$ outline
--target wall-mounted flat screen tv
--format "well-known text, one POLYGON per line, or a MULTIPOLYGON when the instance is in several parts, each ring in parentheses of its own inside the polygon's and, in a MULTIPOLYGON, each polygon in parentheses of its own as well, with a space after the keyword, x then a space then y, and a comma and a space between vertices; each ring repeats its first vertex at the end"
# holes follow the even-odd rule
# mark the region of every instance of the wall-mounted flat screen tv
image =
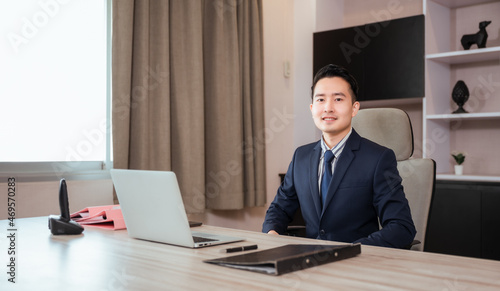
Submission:
POLYGON ((360 87, 358 101, 424 97, 425 85, 424 59, 425 55, 424 40, 424 15, 415 16, 351 27, 314 33, 313 40, 313 67, 314 73, 327 64, 336 64, 346 67, 356 78, 360 87))

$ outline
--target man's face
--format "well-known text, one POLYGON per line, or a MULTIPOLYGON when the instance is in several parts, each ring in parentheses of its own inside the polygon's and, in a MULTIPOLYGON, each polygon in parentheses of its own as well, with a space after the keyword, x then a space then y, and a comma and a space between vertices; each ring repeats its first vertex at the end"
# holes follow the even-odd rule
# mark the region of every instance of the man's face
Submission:
POLYGON ((310 106, 311 112, 316 126, 322 131, 324 136, 339 137, 343 137, 349 132, 351 125, 351 120, 357 113, 359 109, 359 102, 352 103, 352 98, 350 86, 343 78, 337 77, 331 77, 329 78, 323 78, 317 82, 314 90, 312 103, 310 106))

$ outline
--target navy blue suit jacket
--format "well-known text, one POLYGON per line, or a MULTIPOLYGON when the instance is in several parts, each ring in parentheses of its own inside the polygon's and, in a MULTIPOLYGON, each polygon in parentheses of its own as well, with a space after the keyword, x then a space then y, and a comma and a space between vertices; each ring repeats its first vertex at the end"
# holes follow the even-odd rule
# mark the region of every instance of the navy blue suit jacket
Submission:
POLYGON ((397 162, 393 151, 362 137, 353 129, 337 162, 324 206, 322 207, 319 194, 318 175, 319 160, 322 152, 320 141, 299 147, 295 152, 283 182, 277 191, 277 195, 267 211, 263 227, 263 232, 274 230, 281 234, 285 233, 287 227, 299 205, 306 225, 306 237, 345 242, 359 242, 363 244, 400 248, 408 246, 413 240, 416 232, 397 168, 397 162), (382 227, 379 230, 379 220, 382 227))

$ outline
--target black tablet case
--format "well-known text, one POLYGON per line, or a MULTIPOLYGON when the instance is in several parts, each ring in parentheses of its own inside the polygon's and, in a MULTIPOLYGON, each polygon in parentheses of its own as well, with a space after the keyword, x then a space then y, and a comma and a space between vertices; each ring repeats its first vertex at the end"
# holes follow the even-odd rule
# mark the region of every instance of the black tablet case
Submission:
POLYGON ((235 268, 248 270, 273 275, 279 275, 324 264, 353 257, 361 253, 361 244, 337 245, 314 245, 290 244, 279 247, 261 251, 209 260, 203 262, 235 268))

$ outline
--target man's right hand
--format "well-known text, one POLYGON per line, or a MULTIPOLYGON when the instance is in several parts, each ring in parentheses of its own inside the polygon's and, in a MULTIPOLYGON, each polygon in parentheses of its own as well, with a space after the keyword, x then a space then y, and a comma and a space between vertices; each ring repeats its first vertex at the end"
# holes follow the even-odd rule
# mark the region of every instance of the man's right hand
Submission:
POLYGON ((276 230, 271 230, 267 232, 269 233, 268 234, 278 235, 280 234, 275 231, 276 230))

